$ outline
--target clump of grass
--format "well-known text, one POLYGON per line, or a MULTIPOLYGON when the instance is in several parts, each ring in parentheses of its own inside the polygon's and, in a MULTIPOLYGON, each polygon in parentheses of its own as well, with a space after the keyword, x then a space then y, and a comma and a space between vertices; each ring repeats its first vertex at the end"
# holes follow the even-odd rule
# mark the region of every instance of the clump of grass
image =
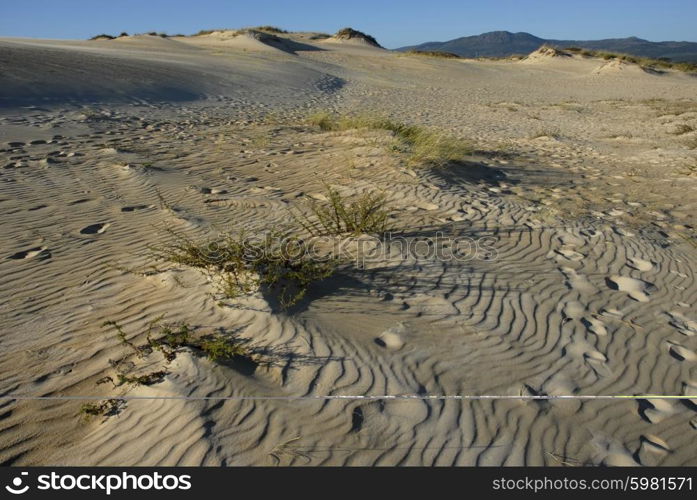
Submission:
POLYGON ((396 122, 388 118, 370 114, 340 115, 325 111, 321 111, 311 114, 307 119, 308 123, 318 127, 324 131, 338 131, 356 129, 386 130, 392 132, 397 140, 396 150, 407 154, 411 164, 423 164, 431 166, 441 166, 462 160, 473 151, 470 145, 461 140, 442 133, 414 125, 409 125, 396 122))
POLYGON ((418 50, 413 49, 406 52, 406 54, 412 55, 445 58, 457 59, 461 58, 459 55, 451 52, 444 51, 440 51, 418 50))
POLYGON ((326 202, 320 202, 316 200, 309 200, 308 209, 311 215, 306 215, 301 212, 292 214, 297 223, 313 236, 332 235, 382 234, 388 230, 387 222, 390 213, 386 205, 386 196, 382 193, 366 193, 348 202, 334 187, 326 186, 326 202))
POLYGON ((175 238, 174 242, 164 247, 154 250, 155 257, 164 261, 201 270, 210 280, 224 298, 233 299, 261 290, 275 296, 282 308, 286 309, 298 303, 304 296, 311 284, 332 275, 337 261, 329 257, 321 258, 309 249, 303 241, 295 237, 288 237, 279 232, 270 232, 260 237, 250 237, 244 234, 232 235, 225 235, 203 242, 195 242, 181 235, 171 232, 175 238))

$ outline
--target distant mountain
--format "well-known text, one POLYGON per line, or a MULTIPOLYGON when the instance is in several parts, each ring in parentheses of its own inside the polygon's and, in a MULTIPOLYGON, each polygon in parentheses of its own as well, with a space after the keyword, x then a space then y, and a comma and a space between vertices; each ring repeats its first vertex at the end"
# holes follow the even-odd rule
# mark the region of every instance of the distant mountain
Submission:
POLYGON ((527 54, 546 44, 561 48, 568 47, 578 47, 596 50, 603 50, 653 58, 669 58, 674 61, 684 61, 697 62, 697 42, 677 42, 673 41, 653 42, 635 37, 597 40, 565 40, 543 39, 525 32, 513 33, 506 31, 495 31, 479 35, 463 37, 444 42, 428 42, 417 45, 398 48, 397 51, 418 50, 431 50, 451 52, 464 57, 502 57, 518 54, 527 54))

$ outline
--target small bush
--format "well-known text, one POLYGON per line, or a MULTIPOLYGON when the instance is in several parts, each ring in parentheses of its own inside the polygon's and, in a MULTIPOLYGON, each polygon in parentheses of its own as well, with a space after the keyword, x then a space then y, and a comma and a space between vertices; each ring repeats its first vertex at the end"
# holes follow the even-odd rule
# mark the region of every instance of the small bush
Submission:
POLYGON ((236 342, 228 337, 221 335, 215 335, 203 339, 199 342, 197 347, 212 361, 228 360, 237 357, 248 357, 248 351, 240 342, 236 342))
POLYGON ((325 131, 337 131, 355 129, 387 130, 393 133, 398 142, 396 150, 406 153, 411 164, 424 164, 432 166, 441 166, 454 162, 460 161, 472 152, 471 146, 463 141, 453 137, 417 126, 398 123, 388 118, 369 114, 345 115, 340 116, 326 111, 322 111, 311 114, 307 121, 325 131))
POLYGON ((352 39, 356 38, 364 40, 370 44, 377 47, 382 47, 373 36, 366 34, 362 32, 349 27, 347 27, 339 30, 334 36, 335 38, 342 39, 352 39))
POLYGON ((115 37, 111 35, 102 33, 104 34, 95 35, 88 40, 111 40, 115 39, 115 37))
POLYGON ((308 209, 312 216, 305 215, 301 212, 293 214, 296 221, 313 236, 332 235, 356 235, 368 233, 375 233, 380 234, 387 231, 387 220, 389 216, 389 212, 386 207, 386 199, 384 194, 367 193, 351 201, 346 201, 336 189, 326 186, 326 193, 327 202, 322 203, 315 200, 310 200, 308 209))
POLYGON ((235 298, 253 293, 259 290, 270 292, 277 297, 281 306, 286 309, 300 301, 312 283, 329 277, 333 272, 336 261, 330 258, 323 259, 315 255, 302 240, 294 237, 284 237, 280 232, 272 232, 260 237, 248 237, 244 233, 237 235, 226 235, 203 242, 195 242, 175 233, 174 243, 154 251, 155 257, 164 261, 198 269, 205 273, 217 289, 225 298, 235 298))

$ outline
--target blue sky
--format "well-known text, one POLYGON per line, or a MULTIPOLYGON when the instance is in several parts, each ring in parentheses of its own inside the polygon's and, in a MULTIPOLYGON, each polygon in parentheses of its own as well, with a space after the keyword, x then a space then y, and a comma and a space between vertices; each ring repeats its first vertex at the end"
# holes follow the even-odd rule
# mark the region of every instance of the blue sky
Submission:
POLYGON ((429 0, 295 0, 289 1, 271 0, 0 0, 0 36, 15 36, 49 38, 85 38, 100 33, 160 31, 187 34, 210 28, 234 28, 263 24, 275 25, 290 30, 311 30, 333 32, 345 26, 350 26, 373 35, 386 47, 391 48, 428 41, 440 41, 494 30, 525 31, 544 38, 569 39, 590 39, 635 36, 655 41, 666 40, 697 41, 697 0, 578 0, 574 1, 522 0, 429 0))

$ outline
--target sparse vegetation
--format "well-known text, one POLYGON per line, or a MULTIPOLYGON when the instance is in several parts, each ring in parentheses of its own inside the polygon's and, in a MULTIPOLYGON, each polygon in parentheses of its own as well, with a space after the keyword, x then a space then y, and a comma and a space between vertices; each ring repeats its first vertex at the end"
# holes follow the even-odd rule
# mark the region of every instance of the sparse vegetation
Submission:
POLYGON ((261 237, 249 237, 244 234, 234 235, 224 235, 218 238, 199 243, 172 232, 175 239, 174 243, 154 251, 156 258, 168 262, 201 270, 216 287, 219 293, 225 298, 235 298, 253 293, 258 290, 269 293, 277 298, 282 308, 289 308, 301 300, 312 283, 329 277, 333 272, 336 262, 331 257, 321 258, 309 250, 304 242, 298 238, 285 236, 279 232, 271 232, 261 237))
MULTIPOLYGON (((150 323, 145 333, 146 344, 138 345, 127 338, 124 329, 115 321, 107 321, 102 326, 114 329, 120 342, 135 354, 136 359, 142 360, 157 352, 163 353, 163 363, 155 370, 144 373, 134 373, 139 369, 132 360, 134 355, 127 355, 120 359, 108 361, 116 372, 114 376, 105 376, 96 381, 97 385, 111 383, 115 388, 126 386, 147 386, 162 382, 169 372, 167 367, 185 347, 199 352, 212 361, 223 361, 239 358, 250 360, 255 364, 257 356, 265 356, 262 352, 257 353, 246 346, 247 341, 225 332, 202 335, 196 335, 195 329, 185 323, 169 324, 161 324, 162 316, 150 323), (159 328, 157 335, 154 331, 159 328)), ((119 414, 125 405, 125 399, 113 398, 94 403, 87 403, 82 405, 79 412, 86 421, 98 415, 107 417, 119 414)), ((152 361, 148 359, 147 364, 151 367, 152 361)))
POLYGON ((224 29, 203 29, 192 35, 190 36, 202 36, 209 35, 217 31, 224 31, 224 29))
POLYGON ((121 412, 126 403, 124 400, 112 398, 101 401, 97 403, 86 403, 81 406, 79 412, 83 419, 88 420, 94 417, 101 416, 109 417, 110 416, 116 415, 121 412))
POLYGON ((366 193, 350 201, 345 200, 338 191, 330 186, 326 186, 326 202, 320 202, 316 200, 310 200, 308 209, 311 215, 306 215, 301 212, 293 214, 297 222, 307 231, 314 236, 335 235, 381 234, 388 230, 387 222, 390 213, 386 206, 386 196, 382 193, 366 193))
POLYGON ((462 58, 457 54, 454 53, 443 51, 415 50, 410 50, 405 53, 409 55, 425 56, 443 58, 453 58, 457 59, 462 58))
POLYGON ((563 50, 578 54, 585 57, 591 57, 600 58, 606 60, 618 60, 639 65, 645 69, 656 71, 660 69, 671 69, 690 73, 697 72, 697 63, 685 62, 674 62, 667 58, 660 58, 658 59, 611 52, 599 50, 593 50, 576 47, 570 47, 563 50))
POLYGON ((388 118, 367 114, 345 115, 338 115, 330 112, 322 111, 311 114, 307 119, 310 124, 316 126, 325 131, 338 131, 354 129, 363 129, 386 130, 391 131, 397 140, 395 150, 406 153, 411 164, 419 164, 433 166, 441 166, 461 160, 472 152, 471 146, 463 141, 445 134, 414 125, 401 124, 388 118))
MULTIPOLYGON (((189 348, 199 351, 212 361, 217 361, 231 359, 237 357, 252 358, 252 353, 246 346, 244 341, 229 334, 219 332, 205 335, 197 334, 194 328, 186 323, 163 324, 161 316, 150 323, 148 329, 145 333, 146 343, 135 347, 135 352, 145 354, 137 358, 142 358, 156 352, 162 353, 165 363, 168 364, 175 360, 182 348, 189 348), (156 335, 155 328, 160 328, 156 335)), ((136 385, 150 385, 161 381, 167 374, 167 370, 159 370, 142 375, 130 375, 121 371, 117 372, 117 381, 116 386, 127 384, 136 385)), ((123 329, 116 321, 108 321, 102 326, 114 328, 120 341, 124 336, 123 329)), ((111 364, 118 370, 121 364, 119 361, 111 364)), ((109 377, 105 377, 98 382, 114 381, 109 377)), ((135 344, 129 343, 129 347, 135 344)))
POLYGON ((116 386, 127 385, 152 385, 161 382, 168 373, 164 370, 160 370, 140 375, 130 376, 122 373, 118 373, 116 386))
POLYGON ((274 26, 264 25, 262 26, 258 26, 250 28, 248 29, 251 29, 261 31, 278 34, 285 34, 289 32, 287 31, 282 29, 274 26))

